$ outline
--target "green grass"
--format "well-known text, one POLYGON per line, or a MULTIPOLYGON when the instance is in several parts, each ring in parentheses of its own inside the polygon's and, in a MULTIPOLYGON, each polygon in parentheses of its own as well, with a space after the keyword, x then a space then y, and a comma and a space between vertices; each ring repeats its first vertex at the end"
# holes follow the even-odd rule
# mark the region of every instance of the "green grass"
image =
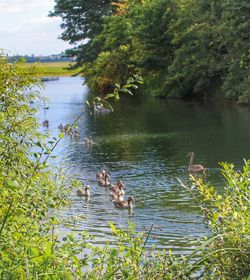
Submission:
POLYGON ((66 69, 71 65, 75 64, 71 62, 51 62, 45 63, 41 62, 37 62, 35 63, 21 63, 17 64, 17 67, 22 70, 31 74, 32 75, 40 77, 55 76, 70 76, 78 73, 80 69, 70 70, 66 69))

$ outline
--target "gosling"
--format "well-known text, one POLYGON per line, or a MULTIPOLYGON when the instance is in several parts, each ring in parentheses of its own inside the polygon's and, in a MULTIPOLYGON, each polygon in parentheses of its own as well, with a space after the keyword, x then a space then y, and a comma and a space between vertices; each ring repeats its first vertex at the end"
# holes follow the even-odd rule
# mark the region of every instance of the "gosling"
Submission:
POLYGON ((76 192, 78 196, 83 197, 90 197, 90 189, 89 191, 90 187, 88 185, 83 189, 85 190, 81 189, 78 189, 76 192))
POLYGON ((132 201, 133 203, 134 201, 133 197, 129 197, 127 201, 123 201, 117 200, 113 201, 113 202, 115 206, 115 207, 119 208, 128 209, 132 209, 133 207, 132 201))

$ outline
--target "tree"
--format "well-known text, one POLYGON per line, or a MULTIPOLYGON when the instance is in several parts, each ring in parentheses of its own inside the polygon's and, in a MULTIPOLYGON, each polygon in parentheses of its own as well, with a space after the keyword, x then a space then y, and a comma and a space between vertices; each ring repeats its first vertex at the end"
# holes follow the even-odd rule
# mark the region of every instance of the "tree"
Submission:
POLYGON ((26 58, 22 56, 19 56, 18 61, 16 62, 21 63, 23 63, 21 64, 26 63, 26 58))
POLYGON ((102 45, 101 42, 93 44, 93 39, 103 30, 103 26, 104 18, 111 13, 110 7, 111 1, 109 0, 56 0, 54 11, 50 12, 49 16, 60 16, 62 20, 61 28, 64 30, 60 38, 64 40, 75 46, 73 48, 66 51, 66 55, 73 57, 77 57, 77 61, 76 68, 82 65, 86 62, 91 62, 95 60, 99 52, 102 45))
POLYGON ((223 45, 227 53, 226 60, 224 61, 225 69, 225 75, 223 80, 222 91, 229 97, 241 103, 250 103, 250 36, 249 32, 250 20, 250 3, 246 0, 242 0, 234 1, 230 0, 228 1, 223 1, 221 15, 221 23, 219 27, 219 33, 223 40, 223 45))
POLYGON ((220 84, 223 68, 224 54, 221 45, 221 39, 218 35, 217 30, 218 21, 220 20, 220 2, 214 5, 215 1, 211 0, 202 0, 200 1, 190 0, 188 1, 179 1, 179 7, 177 20, 173 22, 170 30, 174 33, 172 42, 174 50, 173 56, 173 60, 169 68, 168 76, 166 78, 166 84, 167 92, 172 96, 183 97, 198 96, 203 97, 214 92, 214 85, 220 84))
POLYGON ((86 81, 91 88, 102 92, 106 92, 113 89, 115 83, 124 84, 128 78, 134 74, 134 66, 131 62, 131 40, 133 37, 133 32, 130 18, 126 10, 126 9, 121 12, 119 8, 119 12, 105 18, 103 30, 100 34, 93 39, 93 43, 97 45, 103 45, 95 61, 89 63, 84 65, 83 70, 86 81))
POLYGON ((178 19, 173 25, 174 38, 173 42, 175 50, 173 62, 169 69, 171 74, 167 77, 168 92, 169 91, 180 96, 216 96, 220 95, 234 98, 236 100, 249 102, 249 50, 250 39, 247 27, 249 24, 250 12, 249 1, 244 0, 236 1, 222 1, 206 0, 198 1, 191 0, 187 1, 179 1, 180 5, 180 13, 178 19))
POLYGON ((178 6, 175 0, 168 1, 162 0, 157 0, 153 1, 146 1, 142 4, 134 5, 130 16, 132 27, 134 31, 134 36, 132 42, 132 57, 131 59, 140 75, 144 77, 145 89, 146 91, 153 95, 163 95, 166 77, 168 72, 168 67, 171 63, 173 59, 173 53, 174 49, 172 43, 173 35, 170 31, 170 29, 172 22, 176 21, 178 6))
POLYGON ((0 142, 0 192, 1 196, 0 211, 0 279, 45 279, 47 274, 54 279, 64 279, 70 272, 70 267, 77 269, 77 257, 73 260, 70 256, 75 249, 70 249, 71 253, 66 249, 67 242, 63 244, 58 242, 53 230, 58 221, 55 217, 56 209, 66 205, 70 188, 65 188, 64 176, 59 173, 55 174, 48 166, 47 161, 52 148, 55 143, 55 138, 47 142, 45 136, 38 132, 38 122, 36 118, 37 111, 33 106, 29 106, 29 102, 39 101, 37 90, 40 86, 29 75, 20 72, 15 65, 8 63, 4 57, 0 55, 0 142))
POLYGON ((84 66, 83 72, 89 85, 94 89, 108 90, 114 82, 123 83, 132 74, 139 73, 144 79, 145 91, 155 95, 183 98, 197 97, 201 98, 228 97, 236 101, 244 103, 250 103, 250 69, 249 65, 250 57, 249 53, 250 43, 249 32, 250 20, 250 5, 248 0, 223 0, 219 1, 211 0, 153 0, 121 0, 117 1, 99 0, 92 1, 88 0, 57 0, 54 11, 49 15, 62 17, 63 39, 75 45, 72 49, 67 51, 68 56, 77 56, 77 66, 84 66))

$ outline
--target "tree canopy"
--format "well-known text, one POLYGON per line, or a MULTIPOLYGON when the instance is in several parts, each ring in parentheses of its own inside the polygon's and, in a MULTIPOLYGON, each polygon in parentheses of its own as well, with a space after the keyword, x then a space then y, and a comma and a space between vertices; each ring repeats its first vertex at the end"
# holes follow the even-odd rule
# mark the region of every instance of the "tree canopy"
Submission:
POLYGON ((52 16, 61 16, 63 20, 62 29, 63 27, 62 39, 70 42, 75 47, 68 51, 68 55, 77 55, 78 63, 83 66, 84 75, 91 88, 106 91, 111 87, 114 82, 122 82, 135 73, 142 75, 144 79, 144 91, 156 96, 187 97, 228 97, 240 102, 250 103, 250 72, 249 68, 250 52, 250 40, 249 36, 250 18, 250 4, 248 0, 223 0, 219 1, 211 0, 203 0, 199 1, 191 0, 143 0, 139 1, 129 0, 111 1, 57 0, 52 16))
POLYGON ((109 15, 110 11, 110 0, 73 0, 75 1, 67 0, 55 0, 55 4, 54 11, 50 12, 49 16, 60 16, 62 20, 61 28, 64 30, 61 36, 62 39, 74 45, 72 49, 67 51, 67 56, 77 56, 78 65, 86 62, 95 60, 101 47, 97 45, 92 46, 93 40, 97 35, 101 33, 103 26, 104 16, 109 15))

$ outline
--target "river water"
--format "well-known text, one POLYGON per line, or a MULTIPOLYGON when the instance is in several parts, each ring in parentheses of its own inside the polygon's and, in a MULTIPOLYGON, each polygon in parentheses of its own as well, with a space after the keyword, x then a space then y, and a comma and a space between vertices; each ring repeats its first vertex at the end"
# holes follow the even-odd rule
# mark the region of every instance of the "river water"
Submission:
MULTIPOLYGON (((109 237, 111 233, 109 226, 110 221, 119 226, 126 228, 129 220, 135 224, 138 231, 147 231, 153 223, 154 229, 149 241, 149 245, 154 244, 159 248, 171 249, 177 253, 187 254, 191 251, 196 240, 209 233, 205 225, 198 204, 189 193, 181 186, 177 179, 182 180, 185 184, 189 184, 187 169, 188 161, 187 154, 190 150, 195 152, 195 163, 203 164, 207 169, 206 181, 222 192, 224 181, 220 174, 220 167, 218 163, 224 161, 233 162, 237 168, 242 166, 244 158, 250 158, 250 131, 249 127, 250 113, 250 107, 241 107, 237 105, 172 101, 162 99, 140 98, 136 96, 129 96, 114 105, 115 113, 101 114, 95 116, 85 115, 78 123, 80 138, 75 140, 68 136, 64 138, 55 152, 60 162, 72 173, 91 186, 91 198, 88 202, 72 193, 72 205, 64 211, 65 217, 70 218, 76 215, 80 217, 75 224, 74 230, 79 232, 86 229, 92 234, 96 236, 96 243, 103 244, 109 237), (97 184, 95 174, 104 168, 111 174, 111 182, 115 183, 120 178, 126 186, 126 197, 131 194, 136 201, 132 212, 115 208, 110 200, 108 192, 97 184), (95 143, 90 150, 83 143, 83 138, 91 134, 95 143)), ((82 85, 83 81, 80 77, 63 77, 56 81, 46 82, 42 94, 48 98, 48 110, 40 110, 40 121, 49 120, 49 130, 56 136, 59 132, 58 125, 72 122, 85 108, 85 101, 88 96, 88 88, 82 85)))

